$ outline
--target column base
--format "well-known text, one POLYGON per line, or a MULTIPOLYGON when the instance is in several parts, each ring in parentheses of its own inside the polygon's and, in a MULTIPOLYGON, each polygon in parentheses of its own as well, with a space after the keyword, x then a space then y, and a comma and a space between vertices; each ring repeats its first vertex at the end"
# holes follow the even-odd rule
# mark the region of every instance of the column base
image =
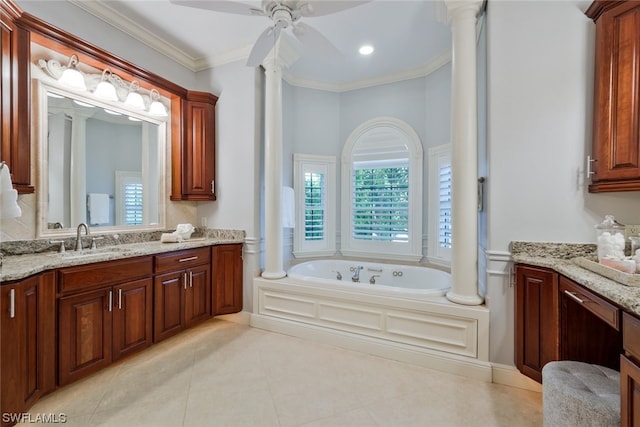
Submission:
POLYGON ((476 295, 463 295, 454 293, 450 291, 446 294, 446 298, 450 301, 458 304, 467 305, 480 305, 485 301, 480 296, 476 295))
POLYGON ((267 279, 272 280, 284 278, 287 275, 285 271, 275 272, 269 272, 266 271, 262 272, 261 277, 267 279))

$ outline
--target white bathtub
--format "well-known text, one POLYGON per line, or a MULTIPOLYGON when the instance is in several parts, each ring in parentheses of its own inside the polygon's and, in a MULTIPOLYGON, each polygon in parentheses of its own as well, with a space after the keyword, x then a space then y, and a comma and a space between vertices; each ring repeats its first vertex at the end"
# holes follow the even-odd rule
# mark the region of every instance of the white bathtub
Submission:
POLYGON ((288 275, 291 279, 335 289, 341 289, 373 294, 415 299, 422 299, 445 295, 451 285, 451 277, 449 273, 427 267, 339 260, 317 260, 298 264, 289 269, 288 275), (356 270, 360 267, 359 275, 359 281, 354 283, 353 278, 356 270))
POLYGON ((337 346, 433 368, 490 382, 492 377, 488 351, 489 311, 485 306, 464 306, 449 301, 444 295, 451 285, 451 277, 448 273, 424 267, 342 260, 317 260, 296 265, 288 271, 288 276, 281 279, 253 278, 253 312, 249 323, 254 327, 320 341, 337 346), (362 266, 359 283, 352 282, 352 267, 362 266), (376 276, 374 285, 369 283, 372 276, 376 276), (343 280, 336 280, 339 272, 343 280))

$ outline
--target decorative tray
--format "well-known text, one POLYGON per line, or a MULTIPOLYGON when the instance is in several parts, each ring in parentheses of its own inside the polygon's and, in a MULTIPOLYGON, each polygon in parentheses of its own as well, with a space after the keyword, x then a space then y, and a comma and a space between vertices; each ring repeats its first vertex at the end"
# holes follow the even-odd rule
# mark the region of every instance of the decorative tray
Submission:
POLYGON ((620 271, 583 257, 574 258, 574 262, 578 265, 593 272, 601 275, 624 285, 631 286, 640 287, 640 274, 632 274, 620 271))

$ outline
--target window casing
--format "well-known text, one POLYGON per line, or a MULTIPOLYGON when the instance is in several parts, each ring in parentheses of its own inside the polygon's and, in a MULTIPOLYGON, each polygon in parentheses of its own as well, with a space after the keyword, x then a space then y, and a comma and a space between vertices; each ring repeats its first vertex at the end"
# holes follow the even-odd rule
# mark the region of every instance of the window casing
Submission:
POLYGON ((447 144, 429 148, 429 210, 430 214, 429 219, 428 260, 432 263, 450 267, 451 259, 451 237, 453 232, 451 220, 452 199, 451 144, 447 144))
POLYGON ((296 226, 294 230, 294 246, 293 255, 297 258, 334 255, 336 251, 335 241, 336 227, 335 201, 336 197, 336 158, 332 156, 303 155, 295 153, 294 158, 294 188, 296 204, 296 226))
POLYGON ((350 256, 418 261, 422 258, 422 147, 419 137, 409 125, 394 118, 379 118, 364 123, 352 132, 343 148, 342 162, 341 251, 343 255, 350 256))

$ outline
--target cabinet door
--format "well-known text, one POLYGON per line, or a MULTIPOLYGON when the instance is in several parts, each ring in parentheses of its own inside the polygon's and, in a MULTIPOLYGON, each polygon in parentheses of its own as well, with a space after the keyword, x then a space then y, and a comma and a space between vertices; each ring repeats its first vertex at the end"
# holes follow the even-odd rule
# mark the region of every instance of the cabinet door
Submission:
POLYGON ((148 278, 128 283, 114 287, 113 293, 114 297, 113 320, 113 361, 147 347, 152 344, 152 324, 153 320, 152 309, 152 280, 148 278))
POLYGON ((231 244, 229 245, 221 245, 213 247, 212 264, 214 269, 213 276, 214 289, 213 302, 213 314, 217 315, 235 313, 242 310, 242 302, 243 294, 242 290, 243 282, 242 244, 231 244))
MULTIPOLYGON (((3 286, 0 291, 0 338, 2 342, 0 353, 0 375, 2 379, 0 386, 1 413, 20 413, 25 411, 43 394, 55 388, 55 300, 54 273, 47 273, 26 279, 20 282, 3 286)), ((6 424, 3 419, 2 425, 6 424)))
POLYGON ((184 319, 184 296, 187 284, 186 277, 183 270, 175 272, 168 273, 156 277, 154 283, 154 342, 158 342, 175 334, 181 331, 185 328, 184 319))
POLYGON ((610 2, 602 7, 603 2, 594 2, 595 10, 606 9, 596 20, 596 41, 593 150, 594 164, 593 184, 588 188, 591 192, 640 190, 640 151, 639 118, 638 114, 640 106, 640 64, 637 59, 640 55, 640 1, 610 2))
POLYGON ((34 193, 34 188, 30 182, 30 101, 29 42, 29 32, 17 25, 11 15, 9 10, 5 10, 6 4, 0 2, 0 70, 0 113, 2 125, 0 137, 0 160, 4 161, 9 165, 14 186, 20 193, 34 193))
POLYGON ((112 357, 112 319, 113 295, 111 287, 61 298, 59 300, 59 379, 60 385, 64 385, 105 367, 111 363, 112 357))
POLYGON ((184 134, 182 144, 172 145, 172 191, 171 200, 216 200, 213 182, 215 178, 215 105, 218 99, 214 95, 203 92, 189 91, 184 102, 182 117, 183 130, 184 134))
POLYGON ((546 362, 560 359, 559 326, 558 276, 555 272, 546 269, 518 265, 516 269, 516 286, 515 290, 516 302, 516 365, 521 373, 539 382, 543 381, 541 371, 546 362))
POLYGON ((622 354, 620 361, 621 421, 621 425, 625 427, 630 426, 640 426, 640 367, 622 354))
POLYGON ((203 266, 194 267, 186 271, 188 286, 185 297, 185 323, 187 327, 210 317, 211 309, 211 278, 209 265, 201 265, 203 266))

